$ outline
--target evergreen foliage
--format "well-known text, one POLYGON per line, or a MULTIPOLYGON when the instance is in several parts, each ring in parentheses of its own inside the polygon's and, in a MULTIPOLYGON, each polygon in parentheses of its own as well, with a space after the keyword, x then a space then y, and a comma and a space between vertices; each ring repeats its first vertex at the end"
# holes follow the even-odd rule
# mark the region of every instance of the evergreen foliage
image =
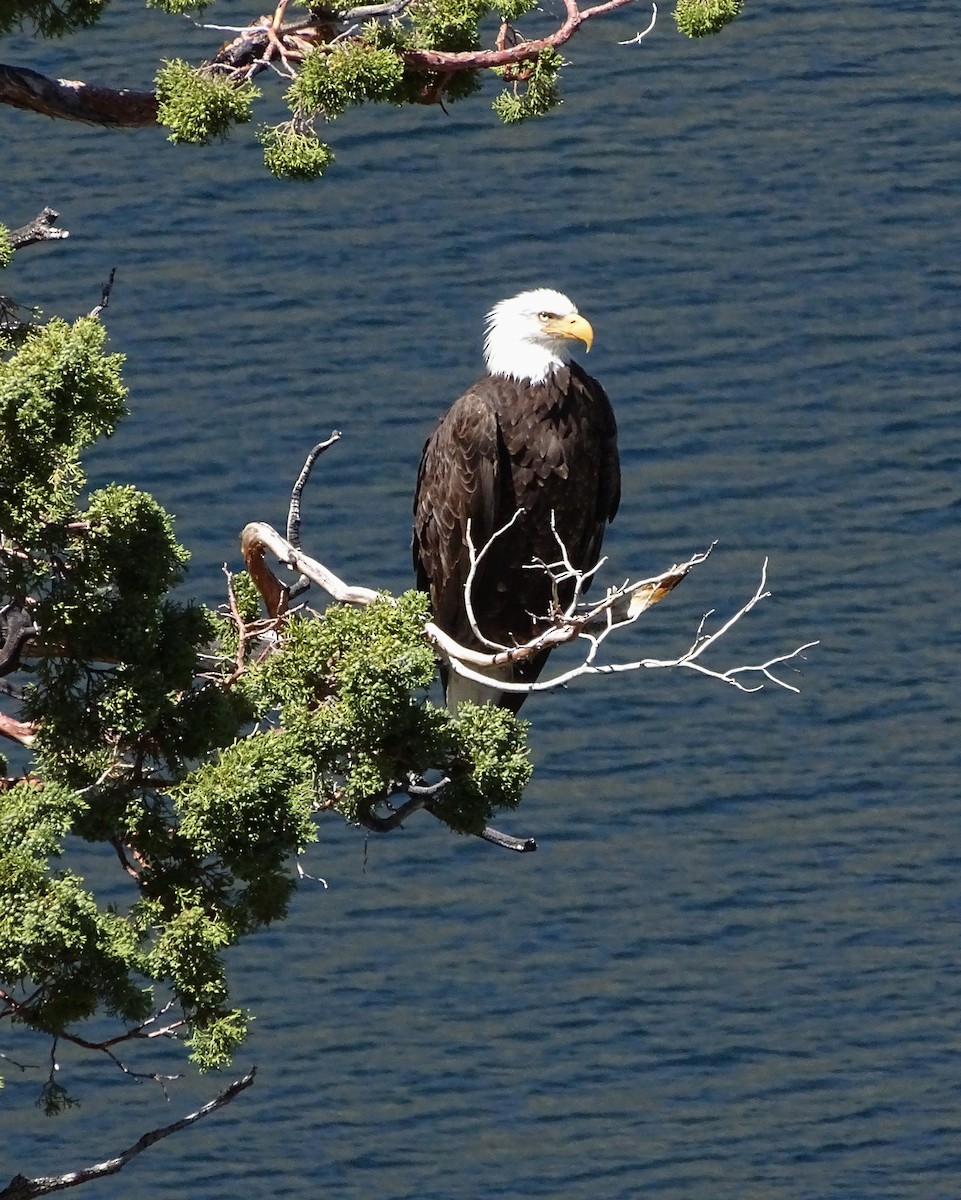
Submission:
POLYGON ((367 101, 385 101, 393 99, 404 74, 403 62, 391 48, 380 48, 361 42, 343 42, 328 52, 319 50, 308 55, 296 80, 289 89, 288 100, 293 110, 311 118, 317 115, 332 119, 353 105, 361 105, 367 101))
POLYGON ((43 37, 59 37, 97 24, 109 0, 31 0, 0 0, 0 36, 4 36, 16 30, 31 29, 43 37))
MULTIPOLYGON (((482 89, 481 70, 435 71, 415 68, 404 62, 404 50, 463 52, 481 48, 481 23, 492 15, 512 23, 537 6, 533 0, 414 0, 398 18, 371 19, 357 33, 332 43, 320 42, 302 57, 286 96, 292 119, 258 131, 267 169, 280 178, 308 181, 322 176, 335 157, 329 146, 316 135, 314 121, 331 121, 352 108, 369 102, 396 104, 450 103, 467 98, 482 89)), ((171 141, 204 143, 227 136, 232 125, 246 122, 258 91, 243 81, 234 100, 228 94, 238 83, 229 71, 214 76, 208 68, 195 69, 180 61, 165 64, 157 77, 160 122, 171 127, 171 141)), ((499 72, 513 85, 492 103, 495 113, 507 123, 542 115, 560 103, 558 76, 564 61, 556 51, 544 50, 527 63, 499 72)), ((190 0, 158 0, 170 12, 192 7, 190 0)))
MULTIPOLYGON (((548 48, 540 52, 532 66, 526 67, 522 73, 524 88, 520 90, 516 82, 512 88, 506 89, 493 101, 492 108, 504 123, 516 123, 532 117, 541 116, 562 103, 558 88, 558 74, 565 61, 556 50, 548 48)), ((517 72, 513 68, 499 72, 509 79, 516 78, 517 72)))
POLYGON ((500 17, 502 21, 512 24, 521 18, 537 8, 537 0, 492 0, 492 8, 500 17))
POLYGON ((419 48, 455 52, 474 50, 480 47, 479 21, 491 10, 491 5, 485 0, 413 0, 406 13, 411 25, 411 45, 419 48))
POLYGON ((175 143, 207 144, 227 137, 232 126, 249 122, 253 100, 261 94, 248 82, 238 84, 227 77, 195 69, 181 59, 163 62, 157 74, 158 121, 172 129, 168 139, 175 143))
POLYGON ((674 15, 677 28, 688 37, 697 38, 715 34, 732 21, 742 12, 743 0, 677 0, 674 15))
POLYGON ((0 223, 0 270, 7 268, 12 260, 13 254, 13 247, 8 228, 4 225, 0 223))
POLYGON ((320 177, 334 160, 334 154, 330 147, 321 141, 307 124, 302 130, 297 126, 304 126, 303 122, 292 122, 282 125, 262 128, 257 135, 263 147, 265 164, 270 172, 279 178, 303 181, 311 181, 320 177))
POLYGON ((209 0, 146 0, 147 7, 160 9, 175 16, 192 15, 200 15, 206 8, 209 0))
MULTIPOLYGON (((350 5, 332 6, 301 0, 305 15, 285 22, 281 9, 252 22, 201 67, 179 60, 163 61, 156 74, 157 120, 169 128, 171 142, 205 145, 228 136, 233 126, 250 122, 253 102, 261 96, 250 80, 271 68, 291 79, 286 95, 290 119, 258 130, 266 168, 278 178, 307 181, 323 176, 335 155, 313 129, 316 121, 330 121, 365 103, 444 105, 467 98, 482 90, 485 71, 491 70, 509 85, 491 103, 498 119, 510 124, 546 114, 561 103, 559 76, 565 62, 556 48, 539 49, 515 25, 538 8, 536 0, 411 0, 393 11, 372 15, 361 27, 349 24, 350 5), (470 60, 500 26, 499 48, 529 45, 528 57, 508 65, 470 60), (423 57, 424 53, 468 57, 439 62, 423 57)), ((0 0, 0 36, 26 23, 43 36, 56 36, 97 22, 108 0, 0 0)), ((740 13, 744 0, 676 0, 675 21, 678 29, 691 38, 717 32, 740 13)), ((179 16, 203 11, 211 0, 146 0, 146 4, 179 16)), ((7 257, 0 233, 0 269, 7 257)))
MULTIPOLYGON (((189 556, 176 540, 171 519, 149 495, 116 483, 83 498, 82 451, 114 429, 126 410, 120 356, 108 352, 100 322, 84 318, 30 327, 19 345, 3 344, 0 376, 0 645, 6 646, 15 617, 28 624, 29 640, 3 669, 11 693, 2 706, 33 726, 32 767, 15 780, 0 781, 0 979, 5 995, 0 1013, 45 1035, 69 1038, 83 1021, 110 1019, 131 1030, 172 1000, 191 1059, 202 1069, 224 1066, 246 1036, 250 1016, 232 1004, 223 954, 239 939, 284 917, 297 880, 291 859, 318 837, 318 814, 331 809, 361 825, 418 777, 449 780, 426 806, 455 831, 478 834, 496 809, 516 806, 530 774, 522 723, 503 710, 464 706, 455 716, 427 701, 436 661, 423 630, 429 611, 421 593, 382 597, 364 609, 333 605, 321 614, 304 611, 253 637, 240 624, 259 620, 259 596, 246 574, 232 578, 233 609, 217 613, 170 596, 184 579, 189 556), (69 861, 76 838, 102 848, 128 894, 107 906, 69 861)), ((50 1078, 40 1096, 48 1113, 74 1103, 68 1088, 50 1078)))

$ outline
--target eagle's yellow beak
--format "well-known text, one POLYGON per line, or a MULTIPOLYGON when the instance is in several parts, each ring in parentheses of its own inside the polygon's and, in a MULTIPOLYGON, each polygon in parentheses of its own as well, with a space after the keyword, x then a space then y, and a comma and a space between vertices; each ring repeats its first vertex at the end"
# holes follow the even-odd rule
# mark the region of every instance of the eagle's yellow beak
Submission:
POLYGON ((543 331, 548 334, 562 338, 582 341, 589 353, 592 346, 594 336, 592 327, 586 319, 578 314, 565 315, 567 316, 552 317, 543 323, 543 331))

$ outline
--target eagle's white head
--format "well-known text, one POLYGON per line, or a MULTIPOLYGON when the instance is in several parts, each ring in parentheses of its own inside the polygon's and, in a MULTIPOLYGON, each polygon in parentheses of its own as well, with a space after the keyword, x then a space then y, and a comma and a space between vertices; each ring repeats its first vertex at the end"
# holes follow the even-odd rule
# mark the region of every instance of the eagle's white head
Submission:
POLYGON ((521 381, 543 382, 552 371, 570 361, 573 341, 582 341, 589 352, 593 339, 593 329, 568 297, 553 289, 538 288, 501 301, 488 313, 485 342, 485 361, 490 375, 501 375, 521 381))

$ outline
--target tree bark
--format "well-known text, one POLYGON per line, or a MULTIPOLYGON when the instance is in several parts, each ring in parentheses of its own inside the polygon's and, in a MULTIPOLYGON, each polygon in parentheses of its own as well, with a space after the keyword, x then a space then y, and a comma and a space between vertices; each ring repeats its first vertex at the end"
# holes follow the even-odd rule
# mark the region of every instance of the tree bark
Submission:
POLYGON ((77 81, 51 79, 28 68, 0 64, 0 103, 58 118, 117 128, 133 128, 156 124, 158 104, 155 93, 102 87, 77 81))

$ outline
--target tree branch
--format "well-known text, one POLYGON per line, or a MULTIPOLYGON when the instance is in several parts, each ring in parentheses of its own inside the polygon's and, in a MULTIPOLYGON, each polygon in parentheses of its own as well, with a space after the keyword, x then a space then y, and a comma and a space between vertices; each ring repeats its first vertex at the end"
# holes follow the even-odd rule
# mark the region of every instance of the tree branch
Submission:
POLYGON ((379 596, 376 590, 361 586, 348 584, 322 564, 295 547, 268 524, 254 521, 245 527, 241 536, 242 551, 248 571, 260 588, 260 578, 271 577, 282 587, 264 562, 268 550, 284 565, 302 574, 325 591, 338 602, 362 606, 372 603, 379 596))
MULTIPOLYGON (((553 615, 553 625, 523 645, 509 647, 486 643, 492 652, 487 653, 463 646, 432 622, 425 624, 425 633, 456 673, 483 684, 491 681, 477 669, 502 666, 583 637, 590 646, 580 664, 558 675, 531 683, 498 682, 499 690, 520 694, 557 689, 586 674, 609 674, 646 669, 688 668, 747 692, 761 690, 763 683, 750 687, 741 682, 740 675, 758 673, 784 689, 797 692, 798 688, 775 675, 772 668, 803 656, 803 652, 818 644, 815 640, 760 664, 741 665, 720 672, 702 665, 698 658, 769 594, 766 590, 767 559, 763 564, 760 583, 753 596, 712 635, 703 635, 703 619, 690 649, 674 659, 643 659, 624 663, 598 664, 595 660, 600 645, 613 631, 637 620, 643 612, 663 598, 695 567, 707 559, 710 549, 651 578, 609 589, 606 596, 595 604, 553 615)), ((242 542, 249 569, 252 558, 259 563, 259 569, 273 576, 262 559, 269 549, 279 560, 320 586, 337 602, 366 606, 379 596, 375 590, 346 583, 318 561, 298 550, 266 523, 250 523, 243 531, 242 542)), ((478 559, 490 548, 490 542, 475 554, 478 559)), ((565 566, 558 579, 569 575, 565 566)), ((583 588, 575 586, 575 599, 583 588)), ((508 526, 494 534, 496 540, 508 526)))
POLYGON ((36 726, 31 723, 19 721, 5 714, 0 713, 0 736, 19 743, 24 746, 29 747, 33 745, 36 733, 36 726))
POLYGON ((494 68, 523 62, 535 57, 543 50, 559 47, 569 40, 583 23, 595 17, 603 16, 634 3, 634 0, 610 0, 583 10, 579 9, 576 0, 565 0, 566 18, 557 30, 546 37, 492 50, 451 52, 428 50, 406 49, 399 51, 406 64, 417 69, 456 71, 494 68))
MULTIPOLYGON (((46 206, 36 217, 25 225, 9 232, 9 238, 12 249, 16 250, 41 241, 63 239, 70 236, 68 230, 55 228, 54 224, 59 218, 60 213, 46 206)), ((0 73, 5 68, 0 67, 0 73)))
MULTIPOLYGON (((205 71, 226 75, 239 85, 279 62, 283 75, 296 77, 295 66, 314 50, 331 46, 353 35, 354 23, 366 19, 391 19, 401 15, 411 0, 389 0, 385 3, 360 6, 337 13, 332 10, 312 13, 310 17, 282 25, 287 0, 281 0, 271 17, 262 17, 236 32, 236 37, 221 47, 205 65, 205 71)), ((159 102, 154 92, 112 88, 70 80, 49 78, 29 68, 0 64, 0 103, 56 118, 118 128, 136 128, 156 124, 159 102)), ((559 47, 570 40, 584 22, 634 4, 636 0, 609 0, 581 10, 576 0, 565 0, 566 17, 560 26, 547 37, 504 45, 500 35, 496 49, 454 52, 409 48, 396 51, 411 71, 439 71, 446 77, 461 72, 508 66, 530 61, 543 50, 559 47)), ((658 12, 654 4, 652 21, 645 31, 624 45, 637 42, 652 29, 658 12)), ((432 100, 438 98, 443 90, 431 93, 432 100)))
POLYGON ((81 82, 48 78, 28 68, 0 64, 0 103, 58 118, 111 127, 142 127, 156 123, 158 103, 154 93, 104 87, 81 82))
MULTIPOLYGON (((532 568, 547 571, 557 583, 574 577, 574 599, 565 611, 543 615, 550 626, 523 645, 505 646, 483 640, 487 652, 461 645, 433 622, 426 623, 424 631, 455 673, 486 685, 491 680, 478 669, 501 666, 582 638, 589 646, 580 664, 557 675, 528 684, 498 680, 498 689, 518 694, 554 690, 585 674, 609 674, 646 669, 687 668, 745 691, 758 691, 765 685, 746 686, 739 676, 757 672, 776 685, 797 693, 798 689, 775 675, 772 668, 797 658, 818 643, 814 640, 759 664, 742 665, 718 672, 698 661, 705 650, 715 645, 728 631, 770 593, 766 591, 767 563, 765 559, 756 593, 712 635, 703 634, 704 617, 689 650, 673 659, 644 659, 623 663, 597 664, 598 649, 612 632, 636 621, 646 610, 669 594, 693 568, 706 560, 714 546, 657 575, 609 589, 604 597, 594 604, 577 605, 589 573, 576 572, 561 542, 561 558, 557 564, 532 564, 532 568)), ((241 540, 246 561, 276 579, 263 560, 267 551, 326 591, 335 601, 364 606, 379 597, 376 590, 346 583, 321 563, 298 550, 266 523, 256 522, 245 527, 241 540)), ((472 566, 465 589, 465 602, 470 610, 470 591, 476 565, 488 551, 492 543, 511 527, 509 522, 479 551, 469 544, 472 566)))
POLYGON ((156 1142, 188 1127, 202 1118, 223 1107, 253 1083, 256 1067, 233 1083, 212 1100, 195 1112, 168 1125, 145 1133, 138 1141, 115 1157, 94 1165, 58 1176, 42 1177, 30 1179, 18 1173, 0 1193, 0 1200, 30 1200, 57 1191, 69 1188, 117 1173, 141 1152, 156 1142))

